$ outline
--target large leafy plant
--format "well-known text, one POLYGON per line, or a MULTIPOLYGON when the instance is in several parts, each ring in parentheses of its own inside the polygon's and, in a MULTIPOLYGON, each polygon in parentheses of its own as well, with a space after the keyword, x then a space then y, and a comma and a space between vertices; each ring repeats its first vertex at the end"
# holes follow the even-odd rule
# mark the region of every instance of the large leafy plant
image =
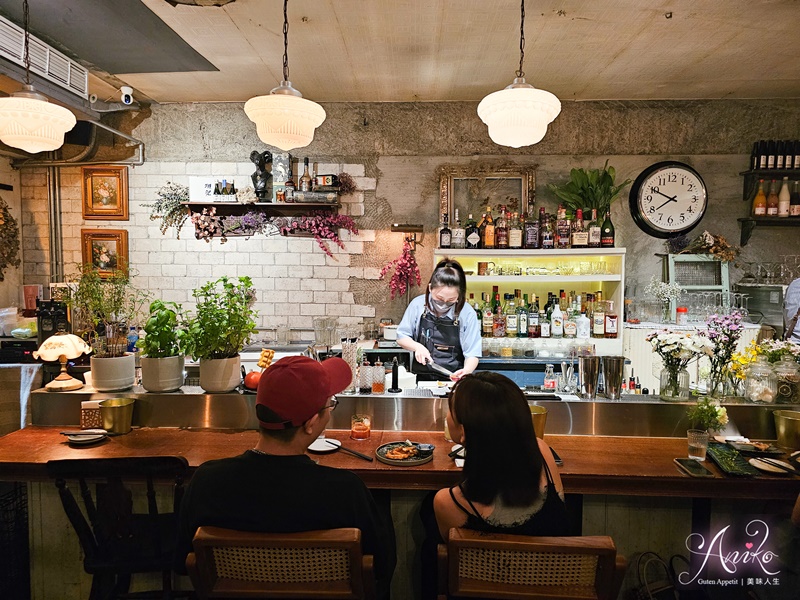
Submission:
POLYGON ((67 301, 73 311, 75 331, 81 333, 94 348, 96 357, 116 357, 124 355, 127 349, 127 337, 128 327, 136 322, 149 298, 149 293, 136 287, 133 283, 128 270, 116 269, 103 279, 92 264, 81 265, 80 271, 71 278, 67 301))
POLYGON ((164 302, 160 300, 156 300, 151 303, 149 310, 149 316, 143 328, 146 334, 144 338, 139 340, 136 344, 148 358, 165 358, 183 355, 188 342, 189 334, 183 314, 181 305, 173 302, 164 302))
POLYGON ((197 302, 196 314, 189 322, 189 342, 187 352, 197 359, 212 359, 233 358, 242 351, 256 329, 257 312, 253 307, 255 295, 251 279, 247 277, 240 277, 236 280, 232 280, 227 277, 222 277, 216 281, 209 282, 192 292, 197 302))
POLYGON ((606 160, 604 167, 600 169, 573 168, 570 172, 570 180, 562 185, 551 184, 547 186, 563 204, 567 208, 573 211, 580 209, 585 211, 597 208, 598 215, 604 215, 623 188, 630 184, 631 180, 627 179, 619 185, 615 185, 616 172, 613 166, 608 166, 608 160, 606 160))

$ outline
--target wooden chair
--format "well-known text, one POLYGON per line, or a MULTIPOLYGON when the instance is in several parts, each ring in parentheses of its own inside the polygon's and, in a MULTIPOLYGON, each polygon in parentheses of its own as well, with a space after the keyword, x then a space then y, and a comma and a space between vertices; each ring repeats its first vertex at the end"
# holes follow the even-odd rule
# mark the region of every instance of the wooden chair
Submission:
POLYGON ((47 472, 55 481, 65 512, 77 534, 84 554, 84 570, 93 576, 90 600, 111 599, 121 597, 170 597, 173 556, 177 526, 176 516, 183 493, 183 481, 188 469, 188 463, 184 457, 165 456, 161 457, 145 457, 51 460, 46 463, 47 472), (162 573, 162 588, 156 592, 128 594, 132 573, 162 573), (165 480, 173 483, 172 512, 159 514, 154 487, 155 480, 165 480), (125 484, 132 482, 146 482, 147 512, 136 512, 134 494, 125 484), (66 480, 77 480, 84 508, 83 512, 68 485, 66 480), (90 486, 90 481, 96 483, 94 497, 90 486))
POLYGON ((334 600, 374 599, 375 587, 372 555, 362 555, 360 529, 348 528, 281 534, 245 532, 206 526, 198 528, 193 541, 194 551, 187 556, 186 566, 198 597, 202 600, 209 598, 306 598, 334 600))
POLYGON ((534 537, 500 534, 489 534, 455 528, 450 530, 448 545, 439 545, 438 557, 439 600, 456 597, 520 600, 537 598, 550 600, 571 599, 616 600, 626 568, 625 558, 617 555, 612 538, 605 536, 566 537, 534 537))

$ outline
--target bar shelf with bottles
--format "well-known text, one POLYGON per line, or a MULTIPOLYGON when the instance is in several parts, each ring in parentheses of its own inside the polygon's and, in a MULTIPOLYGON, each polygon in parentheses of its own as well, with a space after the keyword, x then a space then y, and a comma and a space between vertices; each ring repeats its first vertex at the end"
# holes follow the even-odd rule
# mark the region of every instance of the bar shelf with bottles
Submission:
MULTIPOLYGON (((625 274, 626 248, 581 248, 557 250, 527 249, 503 250, 479 249, 445 249, 439 248, 434 251, 434 264, 445 257, 457 260, 465 270, 467 283, 467 298, 479 303, 484 293, 490 295, 496 285, 502 301, 506 293, 514 293, 517 288, 530 299, 534 293, 542 308, 549 292, 559 294, 562 289, 567 293, 574 292, 584 298, 586 294, 601 292, 603 300, 610 301, 617 315, 617 327, 616 338, 592 337, 586 339, 562 337, 563 342, 594 345, 597 353, 601 355, 621 355, 623 348, 623 320, 622 316, 625 274), (497 274, 501 269, 508 269, 512 274, 497 274)), ((540 338, 528 338, 524 346, 539 350, 550 350, 558 344, 559 338, 540 338)))

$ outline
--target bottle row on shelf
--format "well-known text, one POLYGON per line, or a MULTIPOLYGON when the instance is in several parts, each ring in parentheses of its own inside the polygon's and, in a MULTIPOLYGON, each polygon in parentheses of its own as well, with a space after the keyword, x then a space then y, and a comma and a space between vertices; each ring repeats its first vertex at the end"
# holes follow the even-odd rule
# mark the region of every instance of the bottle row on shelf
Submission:
POLYGON ((584 340, 591 338, 617 339, 619 332, 619 317, 611 300, 604 300, 602 291, 581 295, 571 291, 568 297, 564 289, 557 295, 549 291, 546 303, 541 306, 536 294, 522 294, 518 288, 514 293, 505 293, 503 302, 497 286, 493 286, 492 295, 485 291, 478 302, 471 293, 469 300, 480 320, 482 336, 486 338, 562 338, 584 340))
POLYGON ((789 177, 783 177, 780 185, 777 179, 772 179, 768 195, 764 188, 765 179, 760 179, 757 192, 752 202, 752 216, 757 217, 800 217, 800 181, 793 181, 790 188, 789 177))
POLYGON ((779 170, 800 169, 800 140, 762 140, 754 142, 751 154, 751 170, 761 170, 774 169, 779 170))
POLYGON ((493 218, 491 206, 481 216, 480 221, 476 221, 470 213, 465 223, 461 222, 458 209, 455 209, 455 221, 451 229, 448 215, 443 213, 439 236, 439 249, 550 249, 589 248, 613 248, 615 244, 615 229, 608 211, 602 216, 598 216, 597 210, 593 208, 590 219, 578 208, 573 219, 562 205, 555 215, 547 214, 544 207, 540 207, 538 219, 525 213, 512 212, 502 205, 498 217, 493 218))

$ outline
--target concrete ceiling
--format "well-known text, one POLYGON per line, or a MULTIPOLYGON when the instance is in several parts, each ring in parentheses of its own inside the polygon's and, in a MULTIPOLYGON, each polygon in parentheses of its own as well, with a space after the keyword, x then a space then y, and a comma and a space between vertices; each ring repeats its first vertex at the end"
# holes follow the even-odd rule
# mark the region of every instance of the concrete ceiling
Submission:
MULTIPOLYGON (((796 0, 526 0, 525 74, 529 83, 555 93, 562 101, 629 99, 800 98, 800 54, 797 50, 800 3, 796 0)), ((324 102, 476 101, 511 82, 519 60, 519 0, 289 0, 289 77, 306 98, 324 102)), ((236 0, 223 7, 172 5, 164 0, 117 0, 101 3, 121 10, 98 10, 98 0, 30 0, 32 29, 62 50, 96 69, 99 78, 91 83, 102 98, 123 82, 135 88, 138 94, 158 102, 241 101, 268 92, 282 77, 282 0, 236 0), (130 15, 147 8, 170 28, 143 25, 149 20, 130 15), (57 16, 56 6, 68 7, 61 14, 82 11, 89 18, 67 20, 57 16), (119 29, 120 23, 130 35, 124 39, 96 33, 119 29)), ((21 0, 0 0, 0 10, 10 15, 21 0)))

